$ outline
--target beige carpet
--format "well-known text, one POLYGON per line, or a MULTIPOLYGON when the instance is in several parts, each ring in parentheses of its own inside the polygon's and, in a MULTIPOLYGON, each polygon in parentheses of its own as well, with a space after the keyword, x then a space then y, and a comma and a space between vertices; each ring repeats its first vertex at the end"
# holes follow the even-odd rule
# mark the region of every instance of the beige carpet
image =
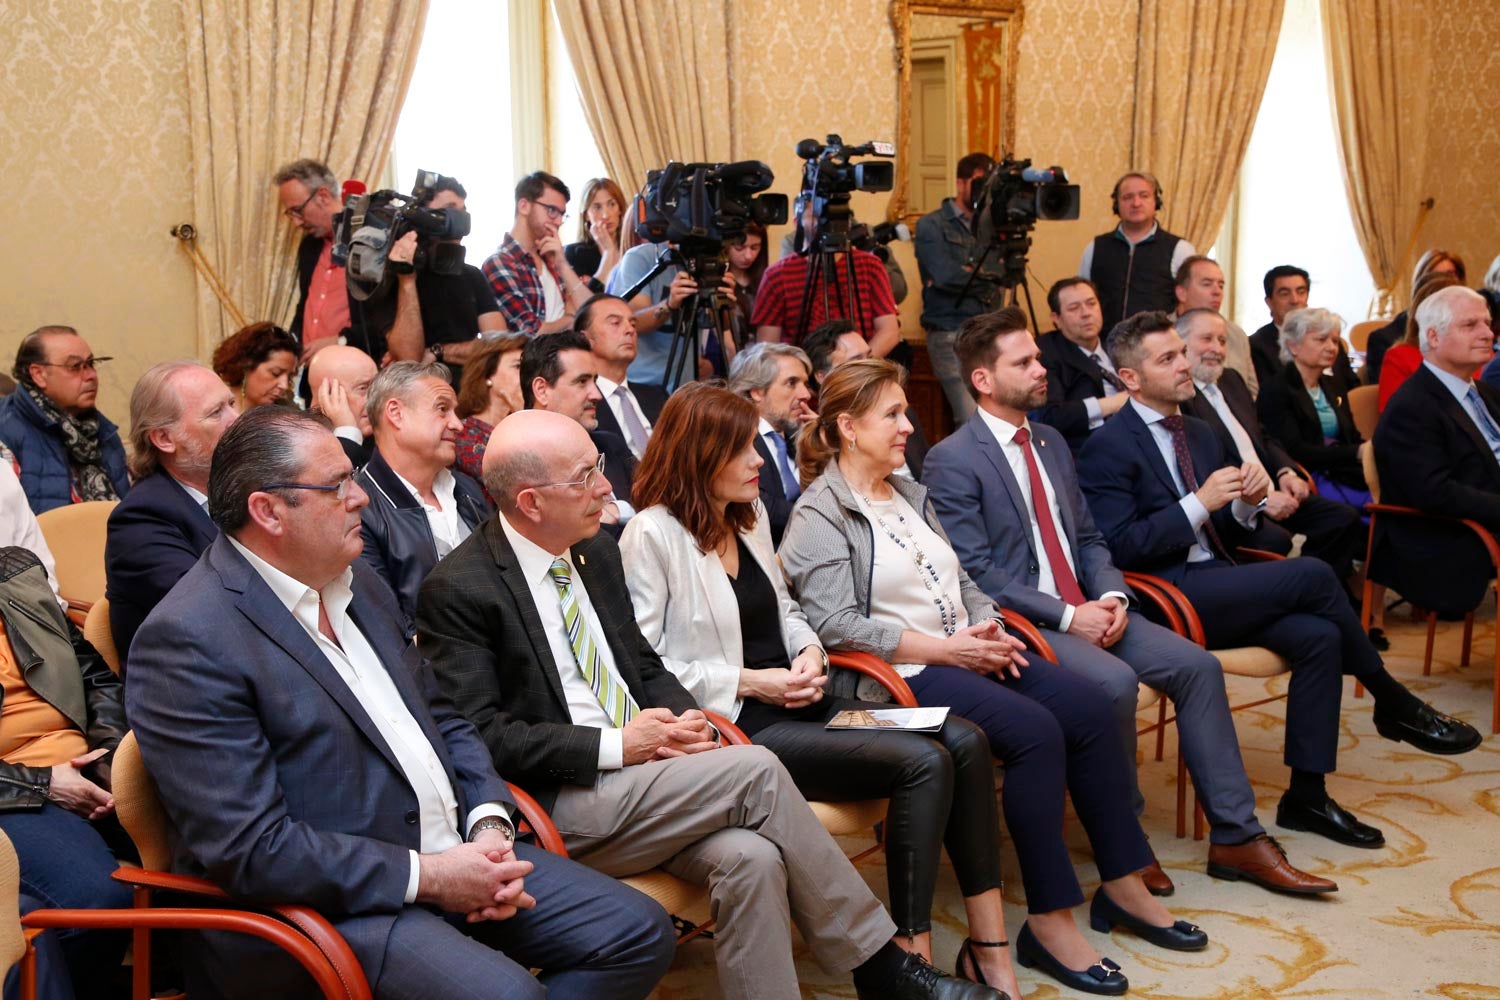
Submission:
MULTIPOLYGON (((1274 809, 1287 779, 1280 757, 1284 701, 1235 715, 1248 772, 1257 792, 1260 818, 1299 867, 1339 881, 1340 892, 1319 900, 1283 897, 1243 883, 1219 882, 1203 873, 1207 843, 1174 838, 1175 734, 1169 732, 1164 762, 1143 762, 1141 782, 1149 801, 1144 822, 1158 856, 1179 886, 1169 903, 1178 916, 1204 926, 1213 941, 1207 951, 1187 955, 1156 949, 1121 931, 1108 936, 1083 930, 1131 979, 1131 996, 1169 1000, 1292 997, 1438 997, 1450 1000, 1500 1000, 1500 738, 1489 736, 1479 749, 1462 757, 1433 757, 1381 739, 1373 729, 1370 698, 1355 700, 1346 684, 1339 771, 1328 782, 1333 797, 1384 831, 1388 845, 1377 852, 1348 848, 1312 835, 1277 830, 1274 809)), ((1420 676, 1425 629, 1393 612, 1386 627, 1393 641, 1388 667, 1424 698, 1488 732, 1494 658, 1494 608, 1486 605, 1476 626, 1472 666, 1458 667, 1462 625, 1439 625, 1432 677, 1420 676)), ((663 1000, 707 1000, 721 996, 715 981, 711 942, 687 943, 655 996, 663 1000)), ((939 889, 934 935, 937 964, 949 968, 964 931, 962 901, 946 863, 939 889)), ((797 951, 805 998, 854 997, 848 977, 826 975, 799 944, 797 951)), ((1025 916, 1013 850, 1005 845, 1007 923, 1012 941, 1025 916)), ((1080 826, 1071 818, 1066 831, 1087 896, 1098 882, 1080 826)), ((1031 971, 1017 969, 1025 996, 1039 998, 1080 996, 1031 971)), ((1230 682, 1231 705, 1285 690, 1285 677, 1268 682, 1230 682)), ((886 898, 883 862, 877 853, 860 867, 876 895, 886 898)), ((852 853, 865 844, 853 838, 844 845, 852 853)))

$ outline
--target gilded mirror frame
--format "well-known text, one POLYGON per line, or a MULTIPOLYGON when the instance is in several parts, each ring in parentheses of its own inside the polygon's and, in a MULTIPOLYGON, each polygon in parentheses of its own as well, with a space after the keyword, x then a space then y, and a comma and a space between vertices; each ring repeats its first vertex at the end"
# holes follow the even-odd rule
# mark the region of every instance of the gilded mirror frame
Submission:
POLYGON ((886 215, 889 221, 903 220, 913 224, 919 214, 908 210, 909 163, 911 143, 911 78, 912 48, 911 15, 921 14, 1005 21, 1008 32, 1003 68, 1003 104, 1001 112, 1001 149, 985 151, 993 154, 1014 150, 1017 112, 1015 93, 1019 56, 1019 40, 1023 22, 1023 0, 892 0, 890 13, 895 36, 899 87, 894 184, 886 215))

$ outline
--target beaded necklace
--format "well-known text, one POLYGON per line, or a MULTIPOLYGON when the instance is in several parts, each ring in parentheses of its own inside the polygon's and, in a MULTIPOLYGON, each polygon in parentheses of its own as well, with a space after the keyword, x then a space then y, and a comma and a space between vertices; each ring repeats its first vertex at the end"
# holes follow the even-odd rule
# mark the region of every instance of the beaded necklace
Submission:
POLYGON ((869 498, 855 491, 857 498, 892 542, 912 557, 921 581, 939 612, 943 630, 945 636, 953 636, 957 630, 958 616, 953 602, 942 586, 939 574, 916 540, 910 526, 901 510, 899 502, 893 502, 898 523, 905 538, 900 537, 876 508, 869 498))

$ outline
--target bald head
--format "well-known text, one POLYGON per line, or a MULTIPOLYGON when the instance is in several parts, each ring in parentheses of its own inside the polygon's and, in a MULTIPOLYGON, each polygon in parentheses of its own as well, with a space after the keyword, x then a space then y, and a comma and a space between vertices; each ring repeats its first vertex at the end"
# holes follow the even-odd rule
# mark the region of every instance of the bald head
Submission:
MULTIPOLYGON (((369 386, 379 369, 370 355, 355 347, 335 344, 323 348, 314 355, 308 367, 309 388, 313 396, 314 407, 322 397, 320 391, 325 382, 335 382, 342 388, 357 427, 362 435, 369 437, 373 431, 365 411, 369 386)), ((331 419, 342 420, 339 414, 327 414, 331 419)))
POLYGON ((488 442, 482 464, 482 474, 486 487, 502 510, 513 510, 517 494, 527 488, 564 479, 553 466, 560 463, 560 456, 578 451, 582 447, 593 447, 587 432, 576 420, 559 413, 539 410, 523 410, 510 414, 495 427, 488 442))

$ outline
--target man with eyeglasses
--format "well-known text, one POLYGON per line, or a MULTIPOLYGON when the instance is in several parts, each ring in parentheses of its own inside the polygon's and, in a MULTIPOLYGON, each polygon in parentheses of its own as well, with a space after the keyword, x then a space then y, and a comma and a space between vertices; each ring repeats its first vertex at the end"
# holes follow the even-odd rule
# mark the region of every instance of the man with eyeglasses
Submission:
POLYGON ((286 164, 276 171, 272 179, 283 207, 283 215, 305 232, 298 249, 299 299, 290 331, 302 341, 304 362, 322 347, 339 342, 337 338, 347 335, 356 321, 347 292, 345 269, 332 260, 334 218, 341 210, 338 181, 329 168, 319 161, 305 158, 286 164))
POLYGON ((74 502, 121 499, 129 488, 125 451, 116 425, 95 408, 99 383, 97 366, 112 359, 95 356, 87 343, 72 326, 45 325, 27 335, 20 344, 12 373, 19 387, 0 401, 0 441, 12 451, 22 487, 35 514, 74 502))
POLYGON ((532 336, 570 329, 577 309, 593 294, 568 263, 558 233, 565 216, 570 193, 564 181, 541 170, 524 176, 515 188, 516 205, 514 225, 496 252, 483 263, 482 270, 494 292, 507 329, 532 336))
MULTIPOLYGON (((662 907, 616 881, 515 838, 516 804, 474 729, 434 688, 429 667, 410 647, 391 590, 361 560, 361 510, 369 500, 323 419, 280 407, 259 407, 236 422, 218 442, 209 479, 209 508, 221 534, 137 633, 126 709, 174 832, 172 870, 213 879, 236 898, 253 903, 301 903, 323 911, 355 952, 377 997, 645 998, 673 957, 673 931, 662 907)), ((201 934, 189 950, 188 989, 194 995, 303 997, 315 992, 305 972, 281 952, 241 935, 201 934)))

